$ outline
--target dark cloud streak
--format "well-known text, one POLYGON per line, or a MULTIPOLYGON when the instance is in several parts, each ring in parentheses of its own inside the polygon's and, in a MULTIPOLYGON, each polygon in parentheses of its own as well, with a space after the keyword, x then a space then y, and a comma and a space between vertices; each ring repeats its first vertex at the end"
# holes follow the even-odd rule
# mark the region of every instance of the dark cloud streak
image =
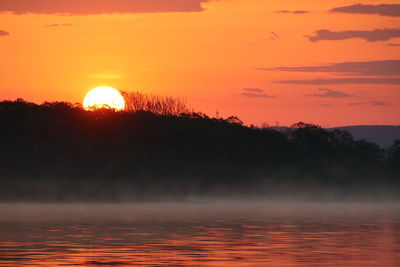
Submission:
POLYGON ((336 63, 328 65, 312 66, 288 67, 266 68, 259 68, 259 70, 272 71, 298 72, 321 73, 330 73, 351 75, 368 76, 395 75, 400 75, 400 60, 388 60, 356 62, 346 62, 336 63))
POLYGON ((400 85, 400 78, 333 78, 331 79, 324 79, 302 80, 283 80, 275 81, 276 83, 287 84, 294 84, 315 85, 321 85, 344 84, 379 84, 396 85, 400 85))
POLYGON ((241 90, 245 91, 239 95, 251 98, 275 98, 276 96, 269 95, 265 93, 264 94, 264 90, 260 88, 244 88, 241 90))
POLYGON ((254 98, 276 98, 276 96, 270 95, 263 93, 254 93, 244 92, 240 95, 247 97, 254 98))
POLYGON ((381 106, 388 106, 389 104, 385 102, 379 101, 369 101, 367 102, 356 102, 350 103, 347 105, 354 106, 366 105, 381 106))
POLYGON ((354 5, 346 6, 333 8, 333 9, 329 11, 334 12, 347 13, 356 14, 374 14, 384 16, 400 17, 400 4, 388 4, 372 5, 356 4, 354 5))
POLYGON ((369 42, 386 41, 391 39, 400 37, 400 29, 378 29, 367 31, 340 31, 336 32, 324 29, 316 31, 314 36, 304 36, 312 42, 317 42, 325 40, 336 41, 356 38, 363 39, 369 42))
POLYGON ((49 14, 72 15, 86 15, 101 14, 124 13, 143 13, 166 12, 197 12, 204 11, 201 4, 210 1, 208 0, 124 0, 28 0, 0 0, 0 12, 10 12, 16 14, 49 14))
POLYGON ((309 94, 304 96, 311 97, 318 97, 335 98, 345 98, 354 97, 354 95, 348 94, 344 92, 340 91, 338 91, 326 88, 320 88, 317 90, 322 91, 322 93, 316 94, 309 94))
POLYGON ((273 40, 279 40, 280 38, 280 37, 277 33, 273 32, 271 32, 270 35, 270 39, 273 40))
POLYGON ((289 14, 305 14, 310 13, 310 11, 302 10, 277 10, 276 13, 289 14))
POLYGON ((259 88, 243 88, 244 91, 251 92, 256 92, 260 93, 264 91, 263 89, 259 88))
POLYGON ((0 30, 0 36, 9 36, 10 34, 10 33, 6 31, 0 30))

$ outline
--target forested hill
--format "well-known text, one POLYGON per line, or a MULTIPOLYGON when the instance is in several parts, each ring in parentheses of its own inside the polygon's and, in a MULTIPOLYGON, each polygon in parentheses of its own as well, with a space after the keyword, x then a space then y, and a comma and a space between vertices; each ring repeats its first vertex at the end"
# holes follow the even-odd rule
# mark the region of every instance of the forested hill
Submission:
MULTIPOLYGON (((400 126, 388 125, 357 125, 353 126, 347 126, 332 128, 326 128, 326 130, 331 131, 338 130, 347 131, 352 134, 353 138, 356 140, 366 140, 378 144, 382 148, 388 148, 393 144, 395 140, 400 139, 400 126)), ((268 128, 284 133, 290 131, 290 127, 280 126, 274 126, 268 128)))
POLYGON ((20 101, 0 101, 0 200, 5 201, 107 201, 177 199, 193 196, 254 196, 267 197, 298 194, 302 193, 312 198, 325 197, 329 191, 344 196, 355 192, 364 193, 377 192, 383 188, 398 197, 400 166, 400 141, 395 142, 389 151, 384 151, 376 144, 362 140, 356 141, 348 132, 339 130, 327 131, 316 125, 300 123, 293 125, 289 134, 284 134, 274 130, 245 127, 235 116, 225 119, 214 119, 198 113, 170 114, 157 114, 145 111, 125 112, 115 112, 111 110, 86 111, 68 103, 46 103, 39 105, 20 101))
POLYGON ((364 139, 369 141, 374 142, 381 146, 382 148, 386 148, 392 145, 395 139, 400 139, 400 126, 378 125, 360 125, 358 126, 349 126, 334 128, 336 129, 349 131, 355 139, 364 139))

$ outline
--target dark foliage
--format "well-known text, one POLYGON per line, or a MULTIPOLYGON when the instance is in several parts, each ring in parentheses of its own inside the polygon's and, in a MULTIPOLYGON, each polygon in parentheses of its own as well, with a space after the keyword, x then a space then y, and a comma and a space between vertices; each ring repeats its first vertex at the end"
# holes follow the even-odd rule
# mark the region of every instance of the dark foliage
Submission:
POLYGON ((399 140, 395 140, 393 144, 390 148, 388 154, 387 162, 391 170, 398 174, 399 174, 397 177, 400 181, 400 139, 399 140))
POLYGON ((185 99, 179 97, 165 96, 155 95, 149 94, 145 94, 138 92, 122 92, 126 103, 125 109, 130 112, 146 111, 149 112, 162 115, 174 115, 178 116, 184 113, 188 113, 190 109, 187 105, 185 99))
POLYGON ((349 133, 344 131, 327 131, 316 125, 300 123, 293 125, 288 135, 272 130, 244 126, 238 118, 217 119, 198 113, 175 115, 163 115, 144 111, 128 112, 116 112, 109 110, 86 111, 68 103, 46 103, 38 105, 18 100, 0 102, 0 201, 24 200, 47 201, 113 201, 136 200, 177 199, 193 196, 258 196, 265 197, 297 193, 302 190, 313 197, 320 197, 329 192, 337 192, 344 195, 356 192, 371 192, 381 188, 391 188, 397 194, 400 159, 400 141, 396 142, 387 154, 375 144, 363 140, 355 141, 349 133))

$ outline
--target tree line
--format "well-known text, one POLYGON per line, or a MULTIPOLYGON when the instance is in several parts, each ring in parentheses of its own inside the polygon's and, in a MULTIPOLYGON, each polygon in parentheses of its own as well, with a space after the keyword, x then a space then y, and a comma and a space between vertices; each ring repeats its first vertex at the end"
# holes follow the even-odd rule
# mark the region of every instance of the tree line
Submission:
POLYGON ((310 199, 335 198, 346 199, 354 197, 363 199, 373 196, 388 197, 397 199, 400 195, 400 140, 396 140, 387 151, 366 140, 355 140, 349 132, 338 130, 328 131, 315 124, 299 123, 293 125, 286 134, 268 128, 246 127, 237 117, 221 118, 211 118, 201 113, 190 112, 182 100, 136 96, 131 108, 122 113, 106 109, 86 111, 79 105, 62 102, 35 104, 21 100, 0 102, 0 201, 143 201, 169 199, 173 200, 200 197, 289 198, 293 196, 310 199), (165 103, 161 105, 147 104, 152 101, 165 103))

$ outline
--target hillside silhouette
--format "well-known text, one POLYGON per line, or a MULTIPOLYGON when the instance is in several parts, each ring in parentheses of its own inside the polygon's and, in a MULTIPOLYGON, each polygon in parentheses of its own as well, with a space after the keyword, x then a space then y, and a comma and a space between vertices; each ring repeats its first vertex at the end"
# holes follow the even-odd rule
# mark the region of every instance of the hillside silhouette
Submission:
POLYGON ((301 196, 306 199, 337 198, 343 199, 372 197, 378 195, 399 198, 400 172, 400 140, 396 141, 387 151, 375 144, 364 140, 354 140, 349 132, 341 130, 328 131, 314 124, 297 123, 284 133, 273 130, 244 126, 238 118, 210 118, 204 114, 189 112, 178 100, 180 114, 173 108, 161 113, 145 110, 133 110, 121 112, 105 109, 93 111, 85 111, 78 105, 62 102, 46 103, 39 105, 20 100, 0 102, 0 142, 1 146, 0 171, 0 201, 131 201, 176 200, 200 197, 288 198, 301 196))

